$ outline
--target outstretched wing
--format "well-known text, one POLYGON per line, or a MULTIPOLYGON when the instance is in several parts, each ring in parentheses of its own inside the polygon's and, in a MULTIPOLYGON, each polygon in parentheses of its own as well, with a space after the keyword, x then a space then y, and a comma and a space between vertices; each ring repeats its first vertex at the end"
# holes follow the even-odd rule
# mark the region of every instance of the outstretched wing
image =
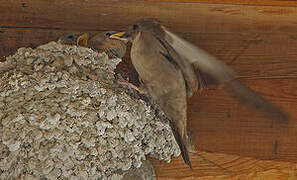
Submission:
POLYGON ((195 67, 202 71, 204 75, 209 76, 210 79, 212 79, 219 84, 222 84, 225 89, 233 96, 242 102, 250 105, 253 107, 263 111, 265 113, 270 117, 274 119, 279 120, 282 122, 287 122, 287 116, 278 108, 274 105, 269 102, 252 90, 243 84, 238 80, 234 77, 234 73, 231 68, 215 57, 203 50, 198 48, 189 42, 179 37, 173 33, 169 31, 164 27, 162 27, 165 32, 165 39, 179 55, 185 59, 195 67))

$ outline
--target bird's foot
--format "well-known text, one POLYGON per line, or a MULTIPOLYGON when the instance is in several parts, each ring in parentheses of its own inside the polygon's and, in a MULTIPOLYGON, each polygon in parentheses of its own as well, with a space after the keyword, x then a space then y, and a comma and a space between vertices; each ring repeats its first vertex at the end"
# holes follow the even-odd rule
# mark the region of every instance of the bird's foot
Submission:
POLYGON ((134 89, 140 93, 141 94, 147 94, 147 93, 146 89, 142 86, 138 87, 131 83, 127 80, 123 78, 120 74, 117 74, 118 79, 117 82, 122 85, 126 86, 130 89, 134 89))
POLYGON ((194 133, 193 133, 189 131, 188 131, 187 135, 188 134, 187 148, 190 153, 196 153, 197 151, 197 150, 193 142, 193 141, 195 137, 194 133))

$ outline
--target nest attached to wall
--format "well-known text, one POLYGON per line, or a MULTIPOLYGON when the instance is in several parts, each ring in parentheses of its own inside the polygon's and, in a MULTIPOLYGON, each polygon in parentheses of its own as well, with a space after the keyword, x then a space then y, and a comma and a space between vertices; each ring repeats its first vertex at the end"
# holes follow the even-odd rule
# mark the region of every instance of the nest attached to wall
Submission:
POLYGON ((0 179, 38 179, 42 178, 53 179, 121 179, 129 169, 139 168, 148 155, 155 158, 169 162, 172 155, 177 157, 180 153, 168 123, 161 112, 157 113, 151 105, 137 97, 133 97, 126 88, 119 85, 114 77, 114 70, 121 59, 109 59, 105 53, 100 54, 87 48, 59 44, 54 42, 50 42, 35 49, 27 48, 20 48, 15 55, 7 57, 6 62, 0 64, 0 118, 1 122, 0 133, 1 140, 0 145, 0 179))

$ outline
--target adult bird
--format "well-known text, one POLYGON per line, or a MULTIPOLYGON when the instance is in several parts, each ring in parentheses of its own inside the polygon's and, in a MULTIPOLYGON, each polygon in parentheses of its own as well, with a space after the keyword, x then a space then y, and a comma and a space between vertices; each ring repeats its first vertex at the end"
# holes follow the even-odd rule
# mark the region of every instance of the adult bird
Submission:
POLYGON ((196 90, 201 90, 211 82, 211 84, 221 85, 235 97, 241 101, 250 105, 265 113, 270 117, 279 119, 285 123, 288 117, 274 105, 270 103, 234 78, 234 73, 230 68, 213 56, 202 50, 171 32, 156 19, 143 19, 130 26, 127 31, 112 35, 111 38, 120 39, 125 39, 132 42, 131 53, 131 60, 145 88, 150 95, 158 104, 169 119, 169 122, 185 163, 192 167, 188 152, 190 145, 190 141, 187 134, 187 97, 191 97, 196 90))

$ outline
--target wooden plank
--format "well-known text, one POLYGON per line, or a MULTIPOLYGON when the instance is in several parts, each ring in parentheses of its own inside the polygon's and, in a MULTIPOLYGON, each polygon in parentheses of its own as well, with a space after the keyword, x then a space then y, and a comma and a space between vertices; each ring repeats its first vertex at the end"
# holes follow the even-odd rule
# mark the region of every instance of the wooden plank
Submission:
POLYGON ((288 7, 297 6, 297 2, 296 1, 284 0, 264 0, 266 1, 258 0, 223 0, 225 1, 219 0, 142 0, 148 2, 154 1, 152 2, 161 2, 159 1, 166 2, 175 3, 179 2, 186 3, 198 3, 217 4, 224 4, 241 5, 266 6, 273 6, 284 7, 288 7))
POLYGON ((237 33, 193 33, 181 34, 182 37, 213 54, 235 69, 238 73, 238 78, 247 79, 283 78, 297 78, 297 41, 295 34, 289 35, 284 33, 280 34, 268 33, 237 33))
POLYGON ((158 18, 175 31, 178 32, 269 32, 282 33, 295 33, 297 25, 295 20, 297 11, 296 7, 281 7, 259 6, 235 5, 192 3, 179 3, 157 2, 148 1, 144 2, 124 0, 122 1, 114 1, 104 0, 98 1, 94 0, 82 1, 69 0, 61 1, 55 0, 49 1, 26 0, 28 1, 3 1, 0 5, 1 12, 6 15, 0 17, 1 27, 15 27, 65 29, 92 30, 123 29, 138 19, 148 17, 158 18))
MULTIPOLYGON (((83 31, 75 31, 71 30, 69 31, 61 30, 39 29, 33 29, 27 28, 29 29, 15 28, 1 28, 0 31, 0 61, 2 60, 3 62, 5 56, 15 53, 18 48, 23 47, 29 47, 34 48, 41 44, 44 44, 50 41, 55 41, 59 38, 58 37, 65 33, 79 33, 83 31)), ((90 31, 90 33, 95 33, 94 31, 90 31)))
POLYGON ((199 149, 215 152, 221 152, 252 156, 264 159, 279 159, 297 162, 296 154, 297 150, 297 127, 296 114, 297 100, 296 96, 297 90, 296 79, 287 80, 279 79, 269 79, 263 80, 247 80, 243 82, 263 96, 281 107, 286 112, 292 116, 287 127, 277 125, 270 128, 270 120, 265 118, 256 111, 238 103, 221 90, 210 90, 200 95, 193 97, 189 103, 189 126, 192 131, 196 133, 197 137, 195 142, 199 149))
POLYGON ((160 180, 170 179, 171 180, 212 180, 228 180, 232 179, 236 180, 241 179, 270 179, 268 180, 276 179, 274 180, 283 179, 297 179, 297 168, 296 163, 283 162, 279 161, 263 160, 259 160, 254 158, 244 157, 233 155, 228 155, 219 153, 215 153, 199 152, 199 156, 191 156, 195 163, 192 170, 186 167, 183 163, 182 159, 180 158, 173 159, 171 163, 169 164, 151 159, 152 162, 156 170, 156 174, 160 180))

